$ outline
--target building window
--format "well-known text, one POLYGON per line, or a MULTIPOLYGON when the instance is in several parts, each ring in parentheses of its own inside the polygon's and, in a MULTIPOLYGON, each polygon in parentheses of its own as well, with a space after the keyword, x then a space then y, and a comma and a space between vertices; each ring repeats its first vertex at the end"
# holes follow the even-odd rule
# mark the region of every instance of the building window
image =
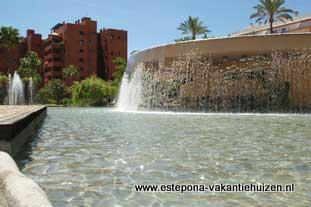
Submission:
POLYGON ((80 40, 80 45, 83 45, 84 44, 84 40, 80 40))
POLYGON ((80 53, 83 53, 85 51, 82 49, 80 49, 80 53))
POLYGON ((112 52, 109 54, 112 56, 115 54, 112 52))
POLYGON ((84 35, 84 32, 82 31, 80 31, 80 35, 84 35))
POLYGON ((114 37, 114 35, 112 35, 111 34, 110 39, 113 39, 114 37))
POLYGON ((120 35, 119 37, 118 35, 118 39, 121 39, 120 35))
POLYGON ((79 58, 79 60, 80 62, 84 62, 83 58, 79 58))
POLYGON ((118 53, 119 56, 121 56, 120 50, 118 53))

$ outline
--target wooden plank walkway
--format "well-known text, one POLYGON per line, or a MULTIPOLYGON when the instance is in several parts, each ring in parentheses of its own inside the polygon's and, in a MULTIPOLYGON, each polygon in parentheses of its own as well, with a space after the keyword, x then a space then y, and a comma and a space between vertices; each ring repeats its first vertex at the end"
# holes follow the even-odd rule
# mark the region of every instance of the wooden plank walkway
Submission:
POLYGON ((0 105, 0 125, 4 125, 12 124, 23 118, 27 117, 30 114, 45 108, 45 106, 34 105, 28 106, 20 106, 16 105, 12 106, 4 105, 0 105))
POLYGON ((20 147, 22 147, 27 141, 29 137, 33 136, 37 128, 43 120, 47 114, 47 110, 46 106, 35 105, 27 106, 6 106, 2 105, 0 108, 0 151, 5 151, 12 155, 19 151, 20 147))

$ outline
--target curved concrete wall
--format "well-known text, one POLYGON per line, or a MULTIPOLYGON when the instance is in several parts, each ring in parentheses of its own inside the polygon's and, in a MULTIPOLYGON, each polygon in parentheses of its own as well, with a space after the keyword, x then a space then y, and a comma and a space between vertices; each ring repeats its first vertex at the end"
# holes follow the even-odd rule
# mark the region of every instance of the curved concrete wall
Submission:
POLYGON ((159 61, 165 64, 165 60, 178 57, 186 54, 195 49, 196 50, 196 54, 204 56, 211 56, 215 57, 230 56, 255 55, 269 53, 274 50, 285 51, 296 49, 306 49, 311 48, 311 33, 303 33, 299 34, 284 34, 266 35, 246 36, 222 38, 198 40, 182 42, 160 46, 140 51, 135 54, 131 57, 134 64, 144 61, 159 61))
POLYGON ((10 157, 10 155, 4 152, 0 152, 0 184, 1 182, 0 189, 0 205, 4 207, 52 207, 44 191, 32 180, 21 173, 16 165, 15 161, 10 157))
POLYGON ((241 105, 245 105, 245 110, 256 111, 259 107, 264 108, 269 105, 268 110, 277 111, 280 106, 302 111, 311 110, 311 33, 303 33, 299 34, 285 34, 233 37, 192 41, 183 42, 155 47, 138 52, 131 57, 126 72, 131 73, 136 70, 137 66, 141 65, 148 79, 143 85, 150 91, 143 91, 143 97, 149 97, 141 105, 150 108, 155 107, 190 108, 195 110, 208 108, 217 105, 216 110, 220 108, 225 111, 236 107, 240 109, 241 105), (161 93, 155 91, 167 89, 169 85, 175 84, 175 91, 167 91, 169 97, 165 97, 160 101, 161 93))

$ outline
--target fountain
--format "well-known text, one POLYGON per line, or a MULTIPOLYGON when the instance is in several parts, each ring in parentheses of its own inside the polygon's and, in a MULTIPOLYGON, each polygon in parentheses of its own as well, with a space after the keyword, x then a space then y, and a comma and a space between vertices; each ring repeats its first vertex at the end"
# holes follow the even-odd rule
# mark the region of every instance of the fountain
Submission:
POLYGON ((25 103, 24 96, 24 86, 22 81, 20 77, 16 71, 14 73, 13 80, 10 74, 9 75, 9 80, 8 93, 9 105, 22 105, 25 103))
POLYGON ((141 78, 142 70, 138 68, 131 78, 128 74, 124 74, 123 78, 122 79, 119 97, 119 101, 117 103, 117 108, 121 111, 137 111, 139 105, 141 101, 141 88, 142 90, 141 83, 141 78))
POLYGON ((17 72, 18 71, 15 71, 13 77, 13 79, 10 73, 8 76, 8 87, 7 85, 8 101, 9 105, 22 105, 26 103, 26 104, 31 105, 33 104, 34 88, 34 84, 32 79, 30 76, 26 89, 25 87, 22 80, 17 72))
POLYGON ((30 77, 29 81, 28 90, 28 95, 29 97, 28 104, 31 105, 33 104, 33 100, 34 86, 32 78, 30 77))
POLYGON ((311 76, 310 72, 311 64, 311 49, 311 35, 291 35, 275 36, 264 36, 241 37, 193 41, 162 46, 149 49, 135 54, 131 58, 122 82, 117 108, 122 111, 143 110, 188 111, 215 112, 285 112, 296 111, 303 112, 311 110, 311 76), (257 42, 263 42, 259 46, 257 42))

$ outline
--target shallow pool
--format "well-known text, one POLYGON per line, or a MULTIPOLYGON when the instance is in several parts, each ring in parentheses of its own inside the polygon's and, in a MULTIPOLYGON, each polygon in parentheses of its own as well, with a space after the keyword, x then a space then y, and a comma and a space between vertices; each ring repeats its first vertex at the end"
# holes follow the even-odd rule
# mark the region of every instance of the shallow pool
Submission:
POLYGON ((113 206, 205 206, 215 207, 220 206, 263 206, 311 206, 311 115, 293 115, 223 114, 126 113, 107 108, 49 108, 47 117, 37 135, 32 141, 16 158, 23 172, 38 182, 46 192, 50 200, 55 207, 71 206, 90 206, 94 207, 113 206), (188 192, 183 194, 158 192, 154 193, 143 193, 134 191, 134 184, 213 184, 222 183, 231 184, 242 183, 295 184, 296 191, 290 193, 280 192, 268 193, 252 192, 234 193, 188 192))

